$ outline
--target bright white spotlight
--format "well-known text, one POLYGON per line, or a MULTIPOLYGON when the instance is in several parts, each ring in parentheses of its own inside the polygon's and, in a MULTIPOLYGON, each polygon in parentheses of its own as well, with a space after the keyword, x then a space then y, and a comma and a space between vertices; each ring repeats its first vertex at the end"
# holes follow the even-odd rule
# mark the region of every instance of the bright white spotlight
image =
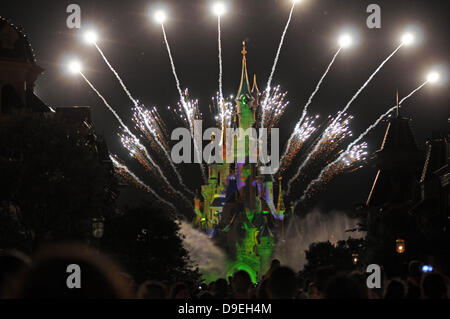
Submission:
POLYGON ((92 31, 89 31, 85 33, 84 36, 85 41, 90 44, 95 44, 97 41, 97 35, 96 33, 92 31))
POLYGON ((351 46, 353 42, 353 40, 351 36, 347 34, 346 34, 339 36, 339 45, 343 48, 345 48, 351 46))
POLYGON ((164 11, 160 10, 158 11, 156 11, 154 15, 154 18, 157 23, 162 24, 166 21, 167 17, 166 13, 164 11))
POLYGON ((440 77, 439 73, 435 72, 430 72, 427 76, 427 81, 431 83, 435 83, 439 81, 440 77))
POLYGON ((300 2, 303 0, 293 0, 291 1, 295 4, 300 2))
POLYGON ((402 36, 401 40, 402 44, 407 45, 409 45, 413 43, 415 39, 413 34, 411 33, 406 33, 402 36))
POLYGON ((82 69, 81 63, 77 61, 73 61, 69 63, 68 66, 69 71, 74 74, 80 73, 82 69))
POLYGON ((224 3, 219 1, 219 2, 214 3, 213 7, 212 8, 214 14, 218 16, 221 16, 225 14, 226 10, 226 8, 224 3))

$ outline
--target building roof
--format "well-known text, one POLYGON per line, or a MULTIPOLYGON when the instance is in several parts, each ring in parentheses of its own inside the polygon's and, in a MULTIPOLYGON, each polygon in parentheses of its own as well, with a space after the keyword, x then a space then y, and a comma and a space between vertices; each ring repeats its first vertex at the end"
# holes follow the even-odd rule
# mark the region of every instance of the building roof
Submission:
POLYGON ((448 160, 449 156, 448 152, 449 146, 449 142, 443 137, 439 138, 435 138, 427 141, 427 147, 426 158, 422 173, 420 182, 422 183, 433 176, 437 171, 446 165, 448 165, 448 160))
POLYGON ((12 60, 35 64, 36 62, 32 47, 29 42, 25 33, 21 29, 10 22, 10 20, 0 16, 0 60, 12 60))
POLYGON ((418 186, 418 173, 423 163, 423 153, 419 150, 409 123, 409 119, 397 117, 390 120, 385 134, 381 148, 375 154, 375 160, 379 169, 367 200, 366 204, 369 206, 378 206, 386 203, 403 202, 410 200, 414 195, 414 188, 418 186))

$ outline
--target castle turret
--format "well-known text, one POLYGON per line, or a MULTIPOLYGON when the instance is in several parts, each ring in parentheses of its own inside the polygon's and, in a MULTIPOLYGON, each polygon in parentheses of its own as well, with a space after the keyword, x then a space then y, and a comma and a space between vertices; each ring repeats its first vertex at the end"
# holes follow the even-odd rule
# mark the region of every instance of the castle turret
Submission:
POLYGON ((409 200, 413 200, 418 186, 418 171, 423 161, 423 153, 418 148, 409 123, 409 119, 398 116, 390 120, 382 144, 381 149, 376 152, 374 158, 375 162, 379 169, 377 174, 367 201, 367 206, 377 206, 387 203, 404 202, 409 200))
POLYGON ((243 45, 242 55, 243 55, 242 65, 241 80, 238 92, 236 96, 237 107, 237 111, 239 118, 239 127, 245 130, 253 126, 255 121, 254 116, 254 99, 250 91, 250 86, 248 76, 246 56, 247 52, 244 40, 243 45))
POLYGON ((45 70, 36 63, 33 51, 28 41, 26 36, 21 29, 15 26, 7 19, 0 17, 0 113, 11 113, 20 109, 32 112, 49 112, 52 110, 34 94, 35 83, 38 77, 45 70))

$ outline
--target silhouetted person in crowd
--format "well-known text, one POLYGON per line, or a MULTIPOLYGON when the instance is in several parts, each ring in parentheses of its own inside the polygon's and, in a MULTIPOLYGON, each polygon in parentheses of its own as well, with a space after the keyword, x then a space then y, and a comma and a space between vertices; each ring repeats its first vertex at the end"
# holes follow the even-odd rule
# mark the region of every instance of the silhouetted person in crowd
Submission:
POLYGON ((360 299, 364 298, 363 290, 359 282, 350 276, 345 274, 341 274, 336 276, 328 282, 327 287, 325 291, 325 295, 326 299, 360 299))
POLYGON ((270 267, 264 275, 263 278, 269 278, 272 271, 281 266, 281 264, 279 260, 277 259, 272 259, 270 267))
POLYGON ((173 285, 171 290, 170 297, 172 299, 187 299, 191 297, 190 294, 189 288, 187 284, 182 282, 180 282, 173 285))
POLYGON ((0 250, 0 297, 7 295, 11 293, 9 289, 15 286, 17 278, 17 274, 23 271, 29 267, 31 263, 29 257, 22 253, 18 251, 14 250, 0 250))
POLYGON ((209 291, 203 291, 199 293, 198 298, 199 299, 214 299, 214 298, 211 292, 209 291))
POLYGON ((214 286, 214 291, 213 295, 214 299, 227 299, 228 297, 228 285, 226 280, 221 278, 219 279, 217 279, 214 286))
POLYGON ((325 266, 323 267, 319 267, 315 272, 313 276, 313 281, 308 290, 308 294, 310 299, 325 299, 325 291, 329 281, 336 273, 333 267, 329 266, 325 266))
POLYGON ((268 294, 271 299, 293 299, 295 295, 296 291, 296 276, 294 272, 289 268, 284 266, 280 266, 273 270, 269 279, 267 286, 268 294))
POLYGON ((281 264, 279 260, 277 259, 273 259, 271 262, 270 269, 273 270, 281 266, 281 264))
POLYGON ((422 273, 421 268, 421 263, 418 261, 413 260, 409 264, 408 270, 407 289, 407 293, 406 298, 409 299, 420 299, 421 296, 420 285, 422 273))
POLYGON ((159 282, 155 281, 146 281, 139 286, 137 293, 137 298, 142 299, 167 299, 167 295, 168 295, 167 289, 165 285, 159 282))
POLYGON ((307 289, 307 299, 321 299, 324 297, 324 293, 319 293, 318 289, 315 283, 314 282, 310 282, 307 289))
POLYGON ((134 295, 136 295, 137 291, 137 285, 134 279, 130 274, 123 272, 121 272, 120 275, 127 284, 127 289, 134 295))
POLYGON ((405 286, 402 281, 396 280, 391 280, 388 285, 385 292, 384 299, 404 299, 406 294, 406 291, 405 286))
POLYGON ((16 287, 14 298, 51 299, 61 299, 84 298, 92 299, 101 298, 115 299, 118 298, 131 298, 132 296, 128 288, 128 283, 122 278, 120 268, 108 258, 100 253, 82 245, 68 244, 61 244, 57 245, 51 245, 38 251, 34 257, 32 265, 30 269, 22 272, 16 287))
POLYGON ((423 297, 427 299, 447 299, 447 288, 445 282, 443 278, 440 274, 436 273, 430 273, 425 276, 422 283, 422 289, 423 297))
POLYGON ((235 272, 232 278, 233 299, 248 299, 249 297, 248 293, 251 286, 252 286, 252 282, 250 277, 248 273, 247 272, 243 270, 238 270, 240 271, 235 272))
POLYGON ((349 278, 354 281, 358 286, 360 290, 361 298, 364 299, 369 299, 369 296, 366 281, 366 277, 362 274, 358 272, 355 271, 349 274, 349 278))
POLYGON ((258 299, 262 299, 264 300, 269 299, 269 296, 267 292, 268 289, 267 286, 269 279, 270 278, 264 278, 259 284, 256 291, 256 298, 258 299))

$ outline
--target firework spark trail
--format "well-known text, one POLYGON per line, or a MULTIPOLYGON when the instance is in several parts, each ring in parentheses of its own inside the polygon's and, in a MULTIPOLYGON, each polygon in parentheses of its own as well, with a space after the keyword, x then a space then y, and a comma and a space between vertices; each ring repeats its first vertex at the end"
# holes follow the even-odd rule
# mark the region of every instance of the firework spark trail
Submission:
MULTIPOLYGON (((351 152, 352 149, 372 130, 385 118, 398 107, 393 105, 387 112, 382 115, 371 125, 356 139, 350 144, 348 146, 345 151, 341 153, 339 157, 322 169, 318 177, 311 182, 305 190, 301 198, 295 202, 294 206, 296 206, 299 202, 304 200, 307 194, 314 185, 314 184, 320 182, 327 170, 340 161, 351 152)), ((426 81, 415 89, 401 100, 399 102, 399 107, 409 98, 412 96, 423 87, 429 83, 426 81)))
POLYGON ((306 158, 300 166, 297 171, 295 175, 289 180, 288 185, 288 193, 290 192, 293 181, 298 178, 302 170, 313 154, 315 152, 316 152, 322 141, 324 136, 328 133, 329 129, 335 124, 348 109, 355 100, 360 94, 367 86, 371 82, 374 77, 382 68, 398 51, 404 44, 402 43, 385 59, 371 75, 368 79, 359 89, 342 110, 338 112, 336 117, 331 124, 331 125, 326 128, 321 138, 312 151, 308 154, 306 158))
POLYGON ((180 97, 180 100, 186 114, 190 128, 192 135, 193 133, 193 125, 191 117, 192 113, 192 109, 190 111, 187 105, 183 94, 178 76, 176 70, 174 62, 169 44, 165 29, 163 24, 161 24, 162 29, 167 51, 169 56, 170 62, 172 69, 173 74, 176 82, 177 89, 179 93, 180 97))
POLYGON ((133 141, 137 144, 139 149, 144 153, 146 157, 157 170, 160 175, 164 181, 169 187, 171 190, 179 195, 191 206, 192 206, 191 202, 180 192, 175 189, 170 183, 159 166, 155 162, 146 149, 140 142, 138 138, 132 133, 119 116, 106 100, 100 93, 86 77, 81 71, 80 73, 81 75, 86 82, 91 88, 99 97, 119 122, 124 130, 132 137, 133 141))
POLYGON ((112 66, 101 49, 100 48, 95 42, 94 44, 95 46, 98 51, 109 68, 113 73, 119 82, 125 92, 128 96, 131 101, 133 102, 134 106, 137 106, 138 104, 136 100, 133 97, 128 89, 125 85, 121 78, 114 68, 112 66))
POLYGON ((383 67, 400 49, 404 44, 405 43, 402 43, 385 59, 371 75, 368 79, 360 88, 356 93, 349 101, 346 105, 343 110, 338 112, 338 116, 336 118, 333 123, 337 122, 340 118, 342 114, 346 112, 351 105, 372 80, 375 76, 383 67))
POLYGON ((218 48, 219 70, 219 105, 221 109, 221 116, 222 126, 226 125, 225 124, 225 107, 223 101, 224 101, 223 94, 223 73, 222 54, 221 33, 221 18, 219 14, 218 16, 218 48))
POLYGON ((280 162, 282 164, 286 156, 290 149, 292 141, 296 135, 297 133, 297 129, 301 127, 303 121, 307 114, 307 110, 317 92, 318 92, 322 83, 326 76, 329 72, 336 59, 342 48, 343 47, 340 47, 333 57, 331 61, 326 70, 320 79, 315 89, 309 98, 303 109, 302 115, 300 119, 297 123, 293 132, 288 140, 285 150, 285 151, 282 156, 280 162))
POLYGON ((171 157, 166 148, 161 142, 154 129, 150 127, 147 118, 138 105, 136 108, 141 116, 143 120, 144 124, 147 129, 152 135, 153 139, 163 152, 169 163, 175 173, 178 180, 178 181, 185 191, 189 193, 190 195, 195 196, 195 193, 194 193, 185 185, 181 176, 174 163, 173 162, 171 157))
POLYGON ((261 127, 265 126, 264 125, 265 119, 266 107, 269 97, 269 93, 271 88, 271 84, 276 68, 279 58, 280 54, 288 28, 290 24, 295 6, 296 3, 294 2, 291 9, 288 20, 285 27, 283 32, 281 38, 277 52, 275 58, 269 78, 267 84, 265 92, 265 97, 262 104, 262 108, 261 127))
POLYGON ((286 155, 284 159, 281 163, 279 170, 278 169, 279 174, 282 174, 292 162, 292 161, 301 149, 303 148, 304 144, 320 126, 319 127, 315 125, 315 120, 320 117, 317 115, 313 118, 306 117, 303 123, 300 127, 296 127, 296 134, 294 139, 292 140, 290 148, 292 148, 290 152, 286 153, 286 155))
POLYGON ((177 210, 175 206, 161 197, 151 188, 142 181, 132 172, 124 165, 123 165, 117 161, 114 157, 110 155, 110 159, 112 160, 114 166, 121 170, 122 170, 132 178, 135 182, 141 186, 148 192, 152 193, 156 198, 164 203, 174 210, 175 213, 177 210))
POLYGON ((124 130, 131 136, 139 143, 138 139, 134 135, 123 122, 122 120, 112 107, 109 104, 106 100, 100 93, 86 77, 81 71, 80 74, 93 91, 94 91, 103 102, 105 105, 111 112, 119 122, 124 130))
MULTIPOLYGON (((176 83, 177 88, 180 96, 180 101, 186 114, 187 119, 191 133, 192 138, 194 138, 194 130, 193 117, 194 113, 192 109, 191 110, 185 100, 175 66, 170 47, 167 36, 165 31, 164 24, 161 24, 164 39, 169 57, 172 70, 176 83)), ((200 163, 200 169, 205 183, 207 179, 204 171, 202 163, 200 163)), ((194 142, 194 147, 197 154, 198 158, 201 158, 200 151, 194 142)))
POLYGON ((174 164, 167 150, 162 144, 159 139, 156 135, 154 129, 151 128, 146 117, 139 106, 138 101, 133 97, 121 78, 118 73, 113 67, 99 46, 95 43, 94 45, 111 71, 115 76, 119 82, 123 89, 138 111, 142 118, 147 129, 152 135, 154 139, 157 144, 161 149, 167 158, 171 167, 174 171, 181 186, 186 190, 192 195, 196 195, 190 191, 184 184, 182 178, 174 164))

